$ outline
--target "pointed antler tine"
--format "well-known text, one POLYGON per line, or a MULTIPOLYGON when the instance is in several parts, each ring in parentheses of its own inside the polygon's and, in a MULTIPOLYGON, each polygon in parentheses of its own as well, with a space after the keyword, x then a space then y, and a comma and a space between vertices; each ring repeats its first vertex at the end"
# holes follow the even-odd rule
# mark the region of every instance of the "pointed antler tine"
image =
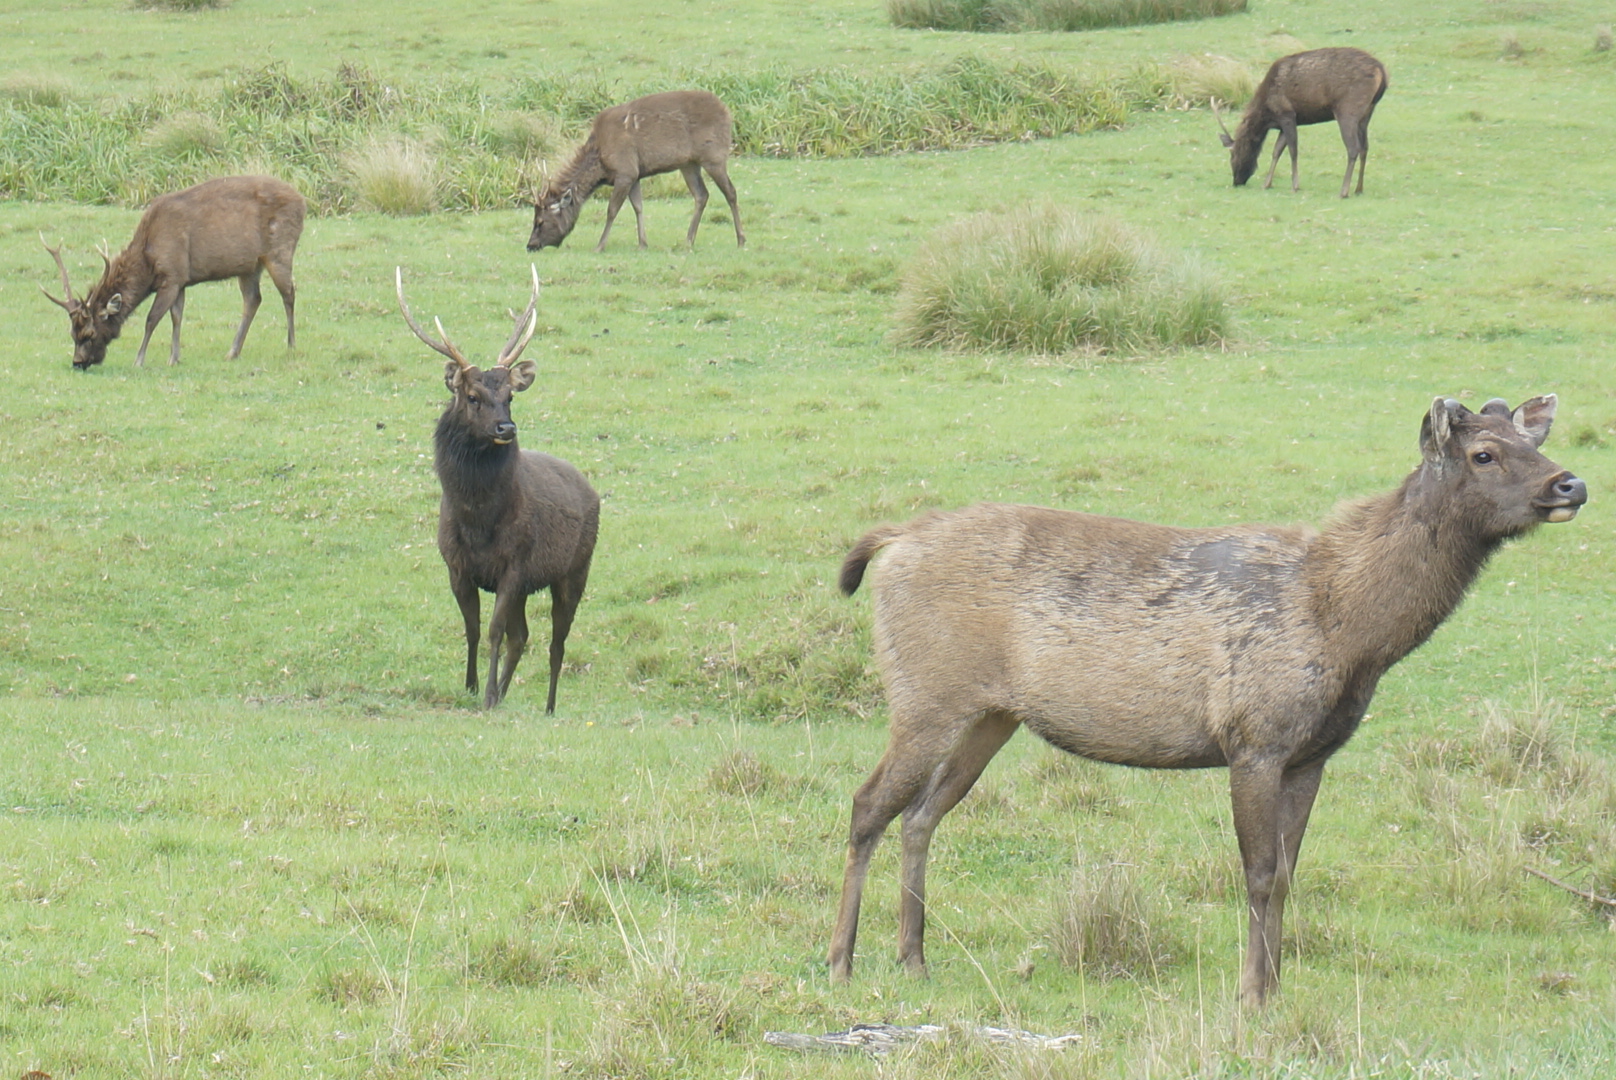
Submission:
POLYGON ((514 326, 512 334, 501 351, 496 365, 510 367, 518 359, 536 333, 537 321, 536 307, 539 296, 540 286, 535 264, 530 264, 532 290, 529 303, 523 313, 514 319, 514 326))
POLYGON ((42 291, 51 300, 64 308, 68 308, 74 301, 67 270, 60 254, 60 244, 55 248, 51 248, 40 231, 39 235, 42 244, 55 261, 58 268, 66 299, 62 300, 52 296, 41 286, 42 291))
POLYGON ((1215 96, 1210 98, 1210 103, 1212 110, 1221 130, 1227 135, 1229 134, 1228 130, 1222 116, 1219 106, 1218 100, 1215 96))
POLYGON ((395 267, 396 291, 402 314, 409 328, 421 341, 437 352, 454 361, 463 369, 472 366, 448 340, 439 320, 436 325, 442 342, 435 342, 424 332, 415 319, 405 299, 402 281, 402 267, 395 267))
POLYGON ((464 369, 472 366, 453 342, 449 340, 443 327, 440 318, 435 317, 434 322, 447 354, 457 361, 464 369))

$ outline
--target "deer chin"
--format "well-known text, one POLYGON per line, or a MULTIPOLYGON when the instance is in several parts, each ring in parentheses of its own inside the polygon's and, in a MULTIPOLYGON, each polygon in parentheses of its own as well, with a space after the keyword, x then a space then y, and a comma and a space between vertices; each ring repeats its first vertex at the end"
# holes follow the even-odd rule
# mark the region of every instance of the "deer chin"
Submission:
POLYGON ((1562 523, 1572 520, 1577 516, 1579 508, 1574 506, 1565 506, 1549 509, 1544 517, 1546 521, 1552 523, 1562 523))
POLYGON ((491 440, 495 445, 500 446, 509 445, 514 439, 506 439, 494 438, 491 440))

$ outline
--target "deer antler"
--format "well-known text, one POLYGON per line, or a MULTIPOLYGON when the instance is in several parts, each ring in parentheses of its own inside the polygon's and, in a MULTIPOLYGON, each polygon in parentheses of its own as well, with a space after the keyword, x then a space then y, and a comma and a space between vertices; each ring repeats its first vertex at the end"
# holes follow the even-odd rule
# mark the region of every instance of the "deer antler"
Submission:
POLYGON ((1214 96, 1209 99, 1211 108, 1222 132, 1227 136, 1231 137, 1225 124, 1219 108, 1218 99, 1214 96))
POLYGON ((401 267, 396 267, 396 290, 402 313, 407 325, 420 340, 434 350, 456 362, 464 370, 472 366, 447 337, 440 320, 434 319, 441 341, 433 341, 420 327, 408 306, 404 296, 401 267))
POLYGON ((59 299, 51 294, 41 285, 41 291, 53 302, 65 309, 71 311, 78 302, 73 297, 67 270, 60 254, 60 246, 52 249, 45 240, 41 231, 40 236, 42 245, 53 257, 58 267, 66 299, 59 299))
POLYGON ((540 289, 536 266, 529 264, 532 277, 532 293, 528 306, 521 316, 516 317, 513 332, 500 353, 496 366, 510 367, 519 357, 534 335, 537 326, 536 307, 540 289))

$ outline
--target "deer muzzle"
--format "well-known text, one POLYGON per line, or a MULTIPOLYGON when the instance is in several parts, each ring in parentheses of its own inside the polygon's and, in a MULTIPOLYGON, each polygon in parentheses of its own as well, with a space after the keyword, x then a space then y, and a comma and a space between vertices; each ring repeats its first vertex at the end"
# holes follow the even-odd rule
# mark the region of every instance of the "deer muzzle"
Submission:
POLYGON ((501 421, 494 426, 492 440, 497 445, 507 445, 515 439, 517 434, 517 426, 511 421, 501 421))
POLYGON ((1545 520, 1552 523, 1560 523, 1572 520, 1587 500, 1587 488, 1584 481, 1568 473, 1564 473, 1552 482, 1547 493, 1534 503, 1544 514, 1545 520))

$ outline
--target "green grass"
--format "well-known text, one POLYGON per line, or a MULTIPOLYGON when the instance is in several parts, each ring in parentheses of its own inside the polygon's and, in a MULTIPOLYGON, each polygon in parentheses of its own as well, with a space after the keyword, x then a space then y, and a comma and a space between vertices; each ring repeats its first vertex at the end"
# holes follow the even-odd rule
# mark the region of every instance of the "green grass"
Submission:
MULTIPOLYGON (((1610 55, 1589 48, 1602 10, 1366 4, 1344 34, 1338 6, 1302 0, 1278 13, 1080 35, 1016 35, 1022 60, 1099 76, 1210 53, 1254 70, 1295 47, 1356 43, 1386 61, 1394 83, 1376 113, 1365 197, 1336 198, 1344 151, 1327 125, 1301 132, 1302 191, 1233 189, 1209 113, 1168 107, 1077 136, 874 157, 734 159, 749 244, 683 243, 688 203, 651 207, 649 249, 523 251, 532 215, 519 207, 401 219, 348 210, 310 219, 298 257, 299 349, 288 355, 272 294, 236 363, 224 362, 240 304, 229 282, 190 290, 183 365, 135 368, 128 334, 99 371, 75 373, 41 229, 83 286, 135 226, 139 192, 0 204, 0 667, 0 965, 6 1047, 16 1074, 196 1076, 1321 1077, 1598 1077, 1610 1073, 1616 937, 1598 911, 1522 869, 1608 893, 1616 888, 1612 833, 1616 400, 1608 380, 1616 286, 1607 159, 1616 121, 1581 104, 1613 81, 1610 55), (1502 551, 1452 621, 1383 681, 1362 733, 1330 764, 1289 909, 1285 987, 1275 1008, 1244 1022, 1231 1006, 1244 930, 1225 775, 1132 772, 1066 762, 1027 736, 1014 740, 933 843, 929 983, 908 981, 894 966, 896 844, 877 852, 854 983, 832 988, 823 968, 851 795, 881 753, 884 713, 870 658, 868 598, 839 598, 833 575, 850 542, 874 523, 991 497, 1176 523, 1319 520, 1337 500, 1390 488, 1416 463, 1419 419, 1436 393, 1520 399, 1547 390, 1562 398, 1548 453, 1589 482, 1587 509, 1502 551), (443 363, 405 330, 392 297, 393 266, 404 264, 418 316, 439 316, 475 360, 503 342, 533 261, 543 277, 538 383, 515 403, 523 444, 574 460, 605 495, 600 545, 553 719, 544 717, 542 649, 527 657, 505 706, 483 715, 460 687, 460 625, 433 542, 438 491, 428 463, 443 363), (1201 260, 1229 290, 1234 325, 1226 345, 1113 364, 1029 354, 941 354, 892 344, 901 271, 936 232, 974 215, 1047 202, 1116 217, 1201 260), (872 1022, 1011 1025, 1090 1038, 1055 1059, 994 1052, 957 1033, 893 1062, 794 1058, 761 1043, 763 1030, 822 1032, 872 1022), (1094 973, 1055 955, 1074 880, 1118 863, 1148 898, 1154 962, 1094 973), (1497 42, 1513 28, 1524 54, 1500 63, 1497 42)), ((638 85, 674 77, 717 49, 727 71, 926 73, 967 51, 959 37, 885 28, 879 4, 707 6, 623 21, 582 0, 466 7, 404 4, 381 28, 370 5, 238 4, 200 15, 148 14, 110 0, 74 12, 25 9, 0 15, 0 51, 19 81, 61 72, 61 101, 219 99, 244 71, 284 63, 241 110, 289 127, 286 87, 331 86, 344 62, 382 86, 466 85, 487 95, 487 132, 509 133, 515 93, 540 69, 638 85)), ((97 152, 142 155, 155 113, 97 152)), ((998 36, 968 46, 1000 72, 1017 60, 998 36)), ((592 200, 578 228, 599 231, 605 200, 592 200)))
POLYGON ((1227 336, 1228 312, 1219 286, 1196 260, 1163 250, 1151 237, 1113 218, 1081 215, 1045 204, 970 218, 940 231, 924 244, 904 272, 899 298, 897 339, 909 345, 993 349, 1056 355, 1076 352, 1130 354, 1173 347, 1214 344, 1227 336))
POLYGON ((892 25, 908 29, 1013 33, 1082 31, 1175 21, 1195 20, 1246 12, 1246 0, 886 0, 887 13, 892 25))

